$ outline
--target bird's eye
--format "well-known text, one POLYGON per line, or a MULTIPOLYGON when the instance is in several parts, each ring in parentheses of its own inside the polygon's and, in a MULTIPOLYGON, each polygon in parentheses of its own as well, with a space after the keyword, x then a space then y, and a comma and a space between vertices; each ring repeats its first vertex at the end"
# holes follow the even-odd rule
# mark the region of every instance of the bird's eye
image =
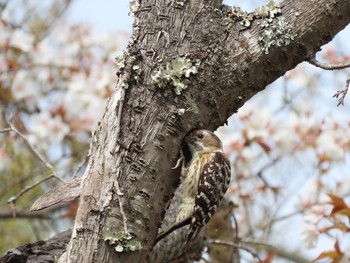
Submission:
POLYGON ((203 139, 204 137, 204 135, 203 134, 199 134, 196 136, 200 139, 203 139))

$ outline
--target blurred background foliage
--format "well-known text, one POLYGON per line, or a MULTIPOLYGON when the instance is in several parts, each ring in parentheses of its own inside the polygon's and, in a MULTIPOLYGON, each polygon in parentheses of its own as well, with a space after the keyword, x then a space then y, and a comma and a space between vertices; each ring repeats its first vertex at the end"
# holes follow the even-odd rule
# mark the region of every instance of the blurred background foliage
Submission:
MULTIPOLYGON (((0 4, 0 237, 0 253, 25 243, 47 238, 72 226, 78 202, 60 205, 38 213, 29 213, 29 208, 38 197, 63 181, 67 182, 84 172, 91 134, 103 112, 106 100, 114 90, 117 80, 115 73, 117 69, 114 58, 121 53, 128 39, 127 31, 106 32, 95 32, 90 24, 70 22, 66 15, 75 1, 4 0, 0 4)), ((227 197, 237 205, 234 211, 239 235, 241 239, 270 245, 262 249, 257 245, 251 245, 266 262, 287 262, 286 253, 300 255, 306 259, 332 260, 349 257, 350 246, 349 231, 350 161, 349 157, 350 139, 349 98, 345 97, 345 106, 337 107, 338 101, 331 96, 346 86, 349 70, 327 71, 315 67, 307 63, 302 63, 279 79, 244 105, 239 112, 230 118, 227 126, 219 128, 217 133, 223 141, 225 150, 231 161, 234 171, 227 197)), ((348 26, 329 44, 325 46, 316 58, 324 62, 336 64, 350 61, 348 42, 350 31, 348 26)), ((226 1, 225 4, 240 6, 249 12, 266 1, 226 1)), ((241 252, 242 262, 252 262, 252 254, 241 252)))

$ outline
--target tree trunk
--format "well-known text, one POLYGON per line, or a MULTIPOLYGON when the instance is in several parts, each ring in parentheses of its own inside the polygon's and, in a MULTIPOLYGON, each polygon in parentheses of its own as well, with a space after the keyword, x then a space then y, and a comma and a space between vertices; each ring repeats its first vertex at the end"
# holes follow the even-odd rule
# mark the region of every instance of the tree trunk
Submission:
POLYGON ((145 262, 163 218, 165 209, 179 181, 179 169, 173 170, 179 156, 181 140, 188 131, 195 128, 215 129, 222 124, 250 98, 287 71, 301 62, 310 58, 340 30, 350 22, 350 2, 346 0, 292 1, 282 1, 281 34, 263 42, 259 40, 267 30, 253 20, 251 28, 246 28, 214 9, 218 1, 193 0, 189 1, 155 0, 143 0, 136 14, 132 36, 125 55, 125 67, 120 74, 121 100, 117 102, 118 93, 114 94, 109 101, 104 115, 93 137, 89 168, 82 185, 81 199, 71 240, 66 253, 67 262, 145 262), (178 72, 179 64, 184 64, 184 74, 178 72), (273 41, 277 41, 280 46, 273 46, 273 41), (187 89, 181 90, 181 85, 185 85, 187 89))
POLYGON ((318 50, 350 22, 350 0, 327 0, 309 1, 305 0, 283 1, 280 16, 272 19, 278 29, 272 38, 268 38, 267 29, 257 23, 263 20, 256 17, 248 28, 235 21, 219 9, 222 4, 214 0, 185 0, 181 1, 163 0, 143 0, 135 14, 136 20, 133 27, 133 33, 125 55, 125 66, 120 73, 119 90, 109 100, 103 117, 93 137, 90 152, 90 162, 81 187, 80 204, 70 242, 59 262, 146 262, 164 215, 167 206, 179 182, 180 169, 172 169, 178 161, 182 137, 189 131, 196 128, 215 129, 221 125, 249 99, 297 64, 313 57, 318 50))

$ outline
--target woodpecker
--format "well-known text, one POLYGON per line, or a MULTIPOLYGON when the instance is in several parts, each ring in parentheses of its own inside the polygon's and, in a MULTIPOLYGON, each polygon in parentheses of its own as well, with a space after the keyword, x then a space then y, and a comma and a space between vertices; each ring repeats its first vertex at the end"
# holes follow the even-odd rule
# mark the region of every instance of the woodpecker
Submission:
POLYGON ((156 240, 156 244, 161 239, 175 230, 185 225, 190 224, 189 230, 187 238, 187 243, 196 237, 202 228, 210 219, 213 215, 228 188, 230 180, 231 174, 230 162, 224 154, 221 141, 213 132, 201 129, 195 130, 186 135, 183 141, 183 152, 185 156, 185 166, 182 173, 183 194, 179 212, 173 225, 166 231, 160 234, 156 240), (185 151, 191 153, 188 157, 185 151))

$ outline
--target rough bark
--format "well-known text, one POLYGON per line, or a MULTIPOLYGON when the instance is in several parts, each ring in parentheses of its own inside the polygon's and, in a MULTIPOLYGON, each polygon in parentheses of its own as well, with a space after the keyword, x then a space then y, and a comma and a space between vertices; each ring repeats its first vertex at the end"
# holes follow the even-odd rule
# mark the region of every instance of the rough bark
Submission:
POLYGON ((296 38, 288 45, 280 47, 270 47, 268 55, 263 50, 259 38, 264 30, 253 20, 251 28, 246 28, 228 18, 224 18, 213 8, 221 5, 216 1, 190 0, 186 1, 158 0, 143 0, 137 13, 131 40, 127 50, 126 65, 120 76, 120 86, 129 86, 124 89, 119 104, 117 92, 110 98, 104 115, 93 137, 90 152, 90 162, 81 187, 80 203, 71 239, 66 252, 59 262, 145 262, 161 223, 168 203, 179 181, 179 169, 171 169, 177 162, 182 137, 191 129, 202 128, 213 130, 220 126, 248 100, 288 70, 293 68, 299 63, 309 59, 350 22, 350 0, 282 1, 282 15, 291 26, 296 38), (174 87, 169 83, 161 89, 150 89, 151 76, 162 66, 179 57, 187 57, 191 62, 200 61, 197 74, 180 80, 188 87, 179 95, 174 94, 174 87), (126 232, 131 233, 132 240, 118 240, 124 252, 117 252, 104 240, 126 232), (142 250, 133 252, 126 251, 136 244, 141 244, 142 250))
MULTIPOLYGON (((171 0, 143 0, 137 13, 132 37, 127 51, 126 66, 121 75, 122 85, 128 86, 119 105, 115 94, 109 101, 103 118, 93 137, 91 149, 91 160, 82 189, 81 201, 67 253, 68 262, 144 262, 155 238, 167 205, 178 183, 179 171, 171 169, 176 163, 179 153, 181 140, 188 131, 195 128, 202 128, 213 130, 224 123, 246 101, 288 70, 311 57, 340 30, 350 22, 350 2, 346 0, 330 0, 308 1, 302 0, 282 2, 282 15, 291 26, 296 35, 295 40, 288 46, 270 49, 268 54, 263 52, 258 40, 263 30, 258 24, 253 22, 251 29, 246 29, 227 18, 222 18, 214 9, 214 1, 204 1, 200 0, 184 1, 182 6, 171 0), (185 56, 192 61, 199 61, 198 74, 181 80, 188 88, 180 95, 176 95, 170 83, 159 89, 150 89, 151 76, 161 67, 176 58, 185 56), (141 251, 116 253, 105 241, 107 231, 113 233, 130 232, 134 241, 142 245, 141 251), (140 74, 132 70, 133 66, 139 66, 140 74), (181 109, 186 109, 184 113, 180 115, 181 109)), ((126 250, 128 245, 124 242, 120 245, 126 250)))
POLYGON ((67 230, 46 241, 39 241, 35 243, 31 244, 27 244, 20 247, 9 250, 4 256, 0 258, 0 263, 39 263, 56 262, 58 258, 64 251, 70 239, 71 235, 71 230, 67 230))

